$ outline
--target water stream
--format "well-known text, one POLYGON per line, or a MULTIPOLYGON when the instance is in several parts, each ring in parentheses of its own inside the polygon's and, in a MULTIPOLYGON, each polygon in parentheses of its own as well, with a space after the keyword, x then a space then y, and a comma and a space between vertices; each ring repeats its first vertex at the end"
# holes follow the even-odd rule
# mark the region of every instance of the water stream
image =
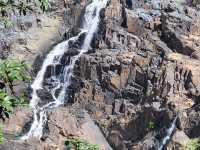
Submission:
POLYGON ((38 73, 34 81, 31 86, 33 91, 32 92, 32 98, 29 105, 33 108, 34 112, 33 121, 30 129, 21 139, 25 140, 31 137, 36 137, 41 138, 43 134, 43 129, 47 120, 47 110, 57 107, 61 105, 66 101, 67 93, 67 89, 71 82, 71 78, 73 74, 73 69, 75 65, 75 62, 79 59, 82 54, 86 52, 90 49, 90 45, 94 34, 97 30, 100 19, 100 11, 105 8, 108 0, 93 0, 86 8, 83 21, 83 26, 82 30, 78 35, 67 40, 61 43, 54 47, 52 51, 47 55, 42 65, 41 69, 38 73), (65 66, 62 72, 59 76, 56 75, 51 77, 51 84, 54 86, 48 88, 49 93, 51 94, 54 100, 43 105, 44 106, 39 106, 38 103, 43 100, 38 96, 38 90, 44 89, 44 84, 45 74, 47 70, 48 66, 55 66, 61 63, 61 59, 64 54, 69 50, 69 42, 74 42, 78 40, 82 34, 86 34, 84 41, 80 49, 78 54, 70 58, 70 64, 65 66), (59 90, 59 94, 55 93, 59 90))
POLYGON ((163 150, 164 147, 170 139, 176 126, 176 122, 177 118, 176 116, 172 123, 170 127, 167 131, 167 132, 166 136, 162 139, 162 142, 159 148, 157 149, 159 150, 163 150))

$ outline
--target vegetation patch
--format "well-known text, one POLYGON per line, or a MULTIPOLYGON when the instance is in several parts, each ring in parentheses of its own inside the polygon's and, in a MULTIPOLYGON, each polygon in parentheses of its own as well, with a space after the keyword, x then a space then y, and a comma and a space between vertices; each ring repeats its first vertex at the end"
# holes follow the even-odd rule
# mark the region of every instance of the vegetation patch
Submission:
POLYGON ((148 129, 152 130, 155 129, 156 126, 155 123, 156 122, 150 121, 148 123, 148 129))
POLYGON ((88 143, 87 141, 79 139, 80 138, 71 138, 73 139, 68 139, 65 143, 67 147, 67 150, 100 150, 97 145, 88 143))
POLYGON ((186 145, 186 150, 200 150, 200 139, 199 138, 195 138, 190 140, 189 140, 186 145))
POLYGON ((10 14, 18 12, 20 15, 24 15, 24 16, 29 12, 34 11, 35 8, 36 10, 38 6, 42 11, 47 11, 50 7, 50 5, 49 0, 40 0, 33 2, 32 2, 28 0, 24 1, 24 0, 15 1, 17 0, 0 0, 0 22, 3 23, 6 28, 10 27, 12 26, 12 22, 9 19, 10 14))
POLYGON ((1 61, 0 62, 0 105, 0 118, 4 119, 9 117, 9 113, 11 112, 13 107, 21 105, 25 105, 26 101, 26 96, 24 93, 20 93, 21 94, 19 97, 19 93, 17 93, 15 92, 14 87, 16 83, 21 82, 26 82, 31 80, 31 78, 29 74, 30 65, 28 65, 25 61, 15 60, 3 60, 1 61))

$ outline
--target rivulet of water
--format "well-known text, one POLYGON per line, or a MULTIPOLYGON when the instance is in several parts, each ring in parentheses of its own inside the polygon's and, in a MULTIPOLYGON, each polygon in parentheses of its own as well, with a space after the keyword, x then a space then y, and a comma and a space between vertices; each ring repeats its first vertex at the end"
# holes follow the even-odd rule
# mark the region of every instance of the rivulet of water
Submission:
POLYGON ((160 146, 158 149, 159 150, 163 150, 164 147, 170 139, 176 126, 176 122, 177 118, 176 116, 172 123, 170 127, 167 131, 167 133, 165 137, 164 137, 160 146))
POLYGON ((108 0, 93 0, 86 8, 86 10, 84 16, 83 27, 82 32, 81 32, 76 36, 69 39, 68 40, 61 43, 54 47, 52 51, 47 55, 42 65, 42 66, 35 79, 31 86, 33 91, 32 92, 32 98, 30 102, 30 105, 33 109, 34 114, 33 119, 33 121, 30 130, 22 137, 20 138, 23 140, 27 139, 31 137, 36 137, 41 138, 43 134, 43 128, 47 120, 47 111, 50 109, 57 107, 61 105, 65 102, 67 94, 67 89, 70 84, 72 75, 73 75, 73 69, 75 65, 75 63, 80 57, 83 53, 87 52, 90 47, 91 42, 93 38, 94 33, 97 31, 99 22, 100 20, 100 11, 104 8, 105 8, 108 0), (49 88, 49 92, 52 96, 54 100, 54 101, 48 103, 42 106, 39 106, 38 103, 43 100, 38 96, 38 95, 37 91, 43 89, 44 87, 43 83, 48 66, 55 66, 59 64, 63 55, 68 51, 69 47, 69 42, 72 41, 77 41, 78 39, 83 33, 86 33, 86 35, 83 43, 80 49, 78 54, 70 58, 70 62, 69 65, 64 66, 64 70, 60 76, 62 76, 63 80, 59 78, 52 76, 51 84, 55 86, 53 88, 49 88), (56 90, 60 89, 58 94, 56 94, 56 90))

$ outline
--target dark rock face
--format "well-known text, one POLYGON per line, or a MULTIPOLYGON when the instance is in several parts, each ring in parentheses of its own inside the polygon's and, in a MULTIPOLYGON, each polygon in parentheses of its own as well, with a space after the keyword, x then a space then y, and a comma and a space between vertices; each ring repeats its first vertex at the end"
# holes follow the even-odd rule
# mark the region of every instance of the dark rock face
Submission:
MULTIPOLYGON (((83 84, 73 82, 72 85, 74 101, 85 107, 99 124, 111 145, 116 149, 124 150, 129 149, 155 149, 159 147, 161 140, 166 135, 166 131, 175 116, 180 112, 187 112, 186 119, 187 124, 184 124, 184 119, 177 122, 177 127, 181 129, 185 136, 192 138, 198 137, 200 134, 196 131, 199 127, 199 122, 190 120, 197 120, 198 110, 194 111, 193 105, 198 104, 199 92, 198 70, 195 66, 199 66, 198 53, 199 30, 197 28, 199 25, 199 12, 194 8, 190 7, 184 2, 180 3, 176 1, 172 2, 168 1, 157 3, 153 1, 137 1, 139 2, 111 0, 104 12, 102 20, 104 23, 100 28, 105 29, 98 32, 97 44, 94 51, 83 55, 77 63, 74 72, 75 78, 83 84), (149 127, 149 124, 154 124, 154 127, 149 127), (185 110, 191 109, 191 112, 185 110)), ((177 139, 178 133, 173 140, 177 139)))
POLYGON ((0 89, 2 89, 6 86, 5 85, 3 81, 0 81, 0 89))
POLYGON ((52 101, 54 101, 54 100, 51 94, 45 89, 41 89, 37 91, 37 94, 41 100, 41 102, 40 100, 38 105, 41 106, 42 106, 52 101))

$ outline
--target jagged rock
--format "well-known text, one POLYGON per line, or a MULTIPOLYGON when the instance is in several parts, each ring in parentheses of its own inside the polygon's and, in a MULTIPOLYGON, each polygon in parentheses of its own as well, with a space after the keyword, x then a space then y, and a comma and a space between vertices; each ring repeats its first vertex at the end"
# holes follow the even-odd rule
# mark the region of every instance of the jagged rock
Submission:
POLYGON ((144 28, 141 21, 140 21, 138 16, 136 16, 136 14, 131 11, 127 9, 126 10, 126 16, 127 20, 126 21, 127 27, 127 31, 131 33, 136 34, 136 35, 141 34, 141 33, 144 29, 142 28, 144 28))
POLYGON ((37 90, 37 95, 39 96, 40 100, 38 103, 39 106, 42 106, 46 104, 51 101, 54 101, 53 96, 50 94, 52 93, 50 93, 45 89, 39 89, 41 90, 37 90))
POLYGON ((177 132, 176 130, 172 138, 172 139, 168 145, 166 149, 169 150, 174 149, 178 150, 182 150, 185 149, 187 144, 189 140, 189 137, 182 131, 177 130, 177 132))
POLYGON ((186 55, 191 55, 193 52, 198 51, 199 47, 198 44, 194 44, 197 43, 198 43, 200 37, 199 36, 199 30, 197 29, 199 25, 199 17, 196 17, 200 15, 199 13, 191 15, 190 18, 185 14, 183 13, 179 16, 177 11, 173 11, 175 12, 163 14, 162 21, 163 21, 162 26, 163 36, 162 34, 163 39, 171 49, 176 51, 179 53, 186 55), (197 30, 194 31, 195 27, 197 30))
POLYGON ((64 142, 68 139, 66 138, 75 137, 79 137, 80 139, 84 139, 90 142, 91 143, 96 144, 103 150, 108 150, 110 147, 101 132, 91 119, 89 115, 83 110, 83 112, 81 109, 76 111, 77 112, 71 112, 65 108, 60 107, 59 109, 55 109, 52 111, 48 113, 49 119, 47 123, 47 127, 48 131, 47 136, 45 140, 45 143, 52 143, 53 145, 57 145, 57 147, 62 148, 64 148, 64 142), (90 128, 91 129, 93 130, 91 132, 90 128))
POLYGON ((111 131, 111 133, 110 133, 108 138, 111 139, 108 141, 112 144, 110 145, 117 150, 127 150, 127 149, 124 143, 123 142, 123 137, 120 133, 119 131, 111 131))
POLYGON ((4 123, 3 121, 4 126, 3 130, 3 134, 4 132, 6 137, 6 134, 9 136, 4 138, 15 138, 21 134, 23 132, 27 132, 29 126, 31 122, 33 113, 32 114, 32 110, 30 108, 18 107, 20 108, 16 108, 13 110, 13 114, 10 115, 9 119, 6 119, 4 123))

